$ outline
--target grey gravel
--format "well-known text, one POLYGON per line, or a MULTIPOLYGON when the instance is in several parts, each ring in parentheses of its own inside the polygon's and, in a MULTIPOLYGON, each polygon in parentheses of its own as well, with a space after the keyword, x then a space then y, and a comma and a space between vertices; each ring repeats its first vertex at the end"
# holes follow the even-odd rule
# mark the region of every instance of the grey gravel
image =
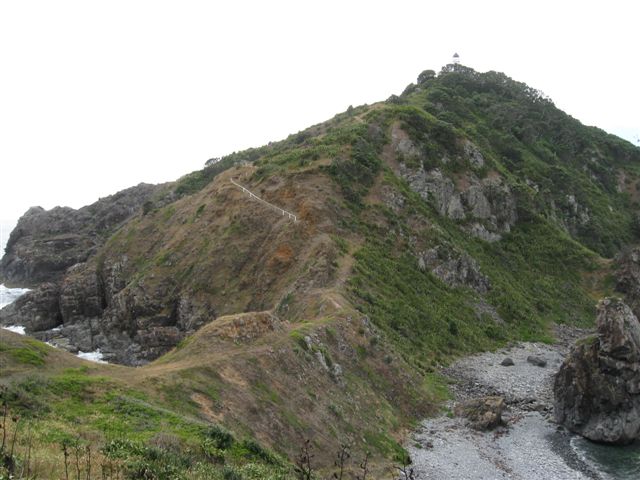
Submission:
POLYGON ((521 343, 512 348, 467 357, 444 369, 443 373, 456 382, 452 387, 455 399, 447 405, 450 413, 456 402, 484 395, 502 395, 507 402, 509 410, 505 417, 508 426, 489 432, 480 432, 470 429, 461 418, 453 417, 451 413, 423 421, 407 446, 419 479, 474 480, 541 480, 578 480, 599 478, 586 466, 575 462, 568 444, 571 435, 562 432, 551 422, 552 382, 567 350, 567 343, 555 345, 532 343, 521 343), (547 360, 547 368, 541 368, 528 362, 529 355, 547 360), (515 364, 507 368, 501 365, 507 355, 515 364), (566 446, 558 449, 558 444, 566 446))

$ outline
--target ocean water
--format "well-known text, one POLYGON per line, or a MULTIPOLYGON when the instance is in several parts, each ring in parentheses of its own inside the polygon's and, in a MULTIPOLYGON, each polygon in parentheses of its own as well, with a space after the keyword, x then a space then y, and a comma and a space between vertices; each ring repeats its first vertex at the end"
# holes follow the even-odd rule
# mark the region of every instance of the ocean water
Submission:
POLYGON ((607 480, 640 480, 640 442, 636 441, 634 444, 627 446, 612 446, 595 443, 581 437, 574 437, 571 441, 571 446, 580 458, 593 469, 600 473, 603 478, 607 480))
MULTIPOLYGON (((28 289, 24 289, 18 288, 14 289, 6 288, 4 285, 0 284, 0 309, 16 300, 19 297, 28 291, 28 289)), ((5 247, 11 231, 14 227, 16 222, 12 221, 0 220, 0 257, 4 255, 5 247)))
POLYGON ((4 285, 0 284, 0 309, 7 305, 11 303, 25 293, 29 291, 29 289, 15 288, 6 288, 4 285))
MULTIPOLYGON (((7 288, 0 283, 0 309, 11 303, 24 294, 30 289, 18 288, 7 288)), ((11 231, 14 227, 16 222, 6 221, 0 220, 0 256, 4 255, 5 248, 11 231)), ((103 358, 102 352, 99 349, 92 352, 78 352, 77 356, 84 359, 98 363, 108 363, 103 358)), ((18 325, 11 325, 1 328, 23 335, 25 334, 25 327, 18 325)))

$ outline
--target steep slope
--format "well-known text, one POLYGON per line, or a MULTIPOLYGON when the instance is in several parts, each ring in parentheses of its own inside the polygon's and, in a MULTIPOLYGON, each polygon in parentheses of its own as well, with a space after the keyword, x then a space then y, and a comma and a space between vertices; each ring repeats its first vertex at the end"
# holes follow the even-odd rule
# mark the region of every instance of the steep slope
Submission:
MULTIPOLYGON (((396 441, 404 428, 433 407, 442 390, 434 374, 439 366, 462 353, 492 348, 514 339, 551 340, 551 323, 593 324, 595 297, 612 289, 610 260, 623 246, 638 242, 637 191, 640 172, 640 148, 569 118, 540 93, 495 71, 481 74, 462 66, 448 66, 438 75, 427 70, 403 94, 376 105, 357 107, 277 143, 224 157, 164 188, 163 193, 145 202, 112 235, 71 266, 0 313, 0 322, 23 324, 33 336, 79 350, 101 349, 114 362, 146 367, 117 371, 128 382, 164 386, 169 402, 269 444, 291 458, 304 438, 315 438, 319 462, 329 466, 333 447, 346 438, 380 458, 401 453, 396 441), (268 202, 297 215, 297 221, 246 195, 238 183, 268 202)), ((0 267, 1 276, 23 255, 26 236, 15 236, 0 267)), ((30 214, 19 221, 18 230, 27 231, 30 214)), ((43 278, 24 278, 24 284, 37 285, 43 278)))

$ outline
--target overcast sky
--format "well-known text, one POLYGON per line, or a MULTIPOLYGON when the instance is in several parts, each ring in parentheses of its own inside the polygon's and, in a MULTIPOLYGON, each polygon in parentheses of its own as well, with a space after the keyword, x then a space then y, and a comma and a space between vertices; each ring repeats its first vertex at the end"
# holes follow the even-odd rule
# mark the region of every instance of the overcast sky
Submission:
POLYGON ((640 2, 634 1, 409 1, 226 1, 65 1, 0 1, 0 219, 17 219, 30 205, 79 207, 139 182, 155 183, 174 179, 201 166, 209 158, 276 140, 331 117, 351 105, 376 102, 401 92, 423 69, 439 70, 458 51, 463 64, 480 71, 497 70, 547 93, 560 108, 587 124, 636 140, 640 135, 640 68, 638 64, 640 2))

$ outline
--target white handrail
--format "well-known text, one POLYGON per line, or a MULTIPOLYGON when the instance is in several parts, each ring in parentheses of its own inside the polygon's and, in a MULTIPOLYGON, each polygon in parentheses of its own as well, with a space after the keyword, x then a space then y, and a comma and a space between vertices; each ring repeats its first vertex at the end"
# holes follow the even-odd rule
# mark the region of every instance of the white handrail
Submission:
POLYGON ((243 193, 247 193, 251 199, 253 198, 259 201, 273 209, 282 212, 282 216, 287 215, 289 219, 293 219, 294 222, 297 222, 297 217, 296 215, 266 201, 256 195, 243 186, 237 183, 231 177, 231 183, 236 186, 242 189, 243 193))

